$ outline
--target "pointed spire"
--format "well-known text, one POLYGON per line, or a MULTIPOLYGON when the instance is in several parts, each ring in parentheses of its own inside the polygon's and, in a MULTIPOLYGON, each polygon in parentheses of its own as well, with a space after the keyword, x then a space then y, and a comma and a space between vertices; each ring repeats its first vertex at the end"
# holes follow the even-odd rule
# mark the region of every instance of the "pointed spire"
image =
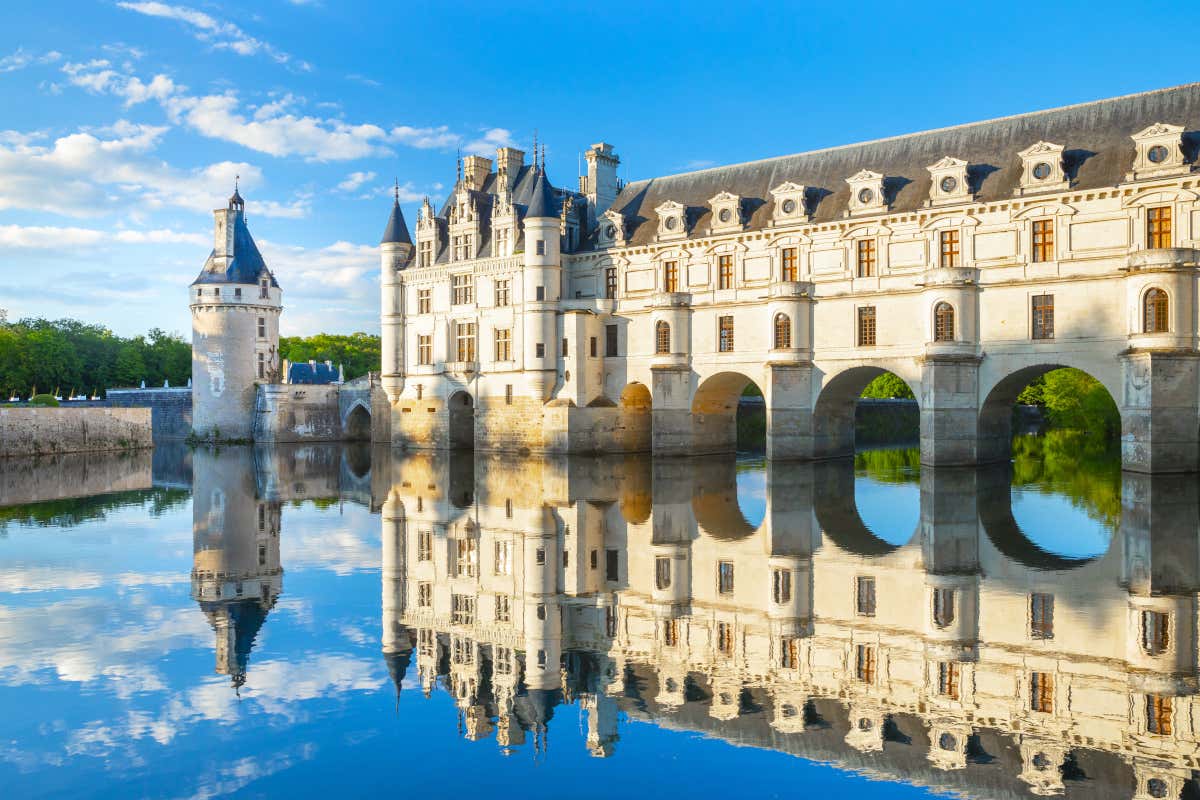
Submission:
POLYGON ((531 198, 526 213, 526 218, 558 218, 560 213, 558 202, 552 189, 546 179, 544 170, 537 169, 531 198))
POLYGON ((236 210, 240 211, 244 210, 244 201, 241 196, 239 189, 240 175, 235 175, 235 190, 228 203, 228 208, 232 210, 236 210))
POLYGON ((395 178, 394 195, 394 201, 398 206, 399 200, 399 186, 398 177, 395 178))
POLYGON ((385 231, 381 240, 381 244, 402 244, 413 245, 399 202, 398 178, 394 191, 394 204, 385 231))
POLYGON ((457 149, 456 166, 456 181, 455 188, 458 189, 462 187, 462 162, 461 147, 457 149))

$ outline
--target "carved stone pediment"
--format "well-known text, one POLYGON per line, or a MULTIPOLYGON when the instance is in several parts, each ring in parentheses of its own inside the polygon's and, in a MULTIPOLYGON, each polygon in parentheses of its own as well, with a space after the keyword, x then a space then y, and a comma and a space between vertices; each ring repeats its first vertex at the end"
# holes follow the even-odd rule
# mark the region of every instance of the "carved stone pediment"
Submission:
POLYGON ((1022 160, 1022 174, 1019 187, 1019 193, 1024 194, 1046 191, 1061 191, 1069 188, 1069 181, 1065 171, 1063 156, 1064 146, 1044 141, 1039 141, 1017 154, 1022 160))
POLYGON ((884 176, 880 173, 865 169, 846 179, 850 187, 850 196, 848 204, 848 210, 851 215, 874 213, 879 213, 887 210, 887 202, 884 190, 884 176))

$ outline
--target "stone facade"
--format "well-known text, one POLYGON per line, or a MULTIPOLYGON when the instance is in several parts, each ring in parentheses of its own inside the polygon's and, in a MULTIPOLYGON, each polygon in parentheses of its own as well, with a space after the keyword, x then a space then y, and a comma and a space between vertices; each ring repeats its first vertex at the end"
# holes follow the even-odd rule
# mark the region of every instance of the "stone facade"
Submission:
POLYGON ((578 192, 551 187, 543 167, 504 147, 494 161, 472 156, 440 212, 425 202, 414 237, 385 236, 382 251, 383 384, 392 406, 392 440, 399 447, 446 447, 469 440, 478 448, 541 452, 646 450, 663 455, 727 452, 733 445, 737 396, 753 381, 766 397, 768 453, 774 458, 813 459, 852 453, 854 402, 867 383, 886 369, 908 382, 920 400, 922 460, 929 465, 964 465, 1008 459, 1011 407, 1024 385, 1053 368, 1078 367, 1101 381, 1121 408, 1125 467, 1143 471, 1191 471, 1200 468, 1200 355, 1196 314, 1200 237, 1200 179, 1195 170, 1200 84, 1060 109, 622 185, 616 180, 617 155, 607 143, 592 146, 578 192))
POLYGON ((19 458, 6 461, 0 472, 0 506, 22 505, 152 488, 153 476, 153 452, 147 449, 120 452, 112 451, 19 458))
POLYGON ((190 387, 165 387, 153 389, 107 389, 106 402, 109 407, 120 408, 151 408, 152 431, 155 442, 164 441, 187 440, 192 432, 192 409, 193 393, 190 387))
POLYGON ((143 408, 0 408, 0 457, 22 456, 114 450, 131 450, 153 447, 151 410, 143 408))

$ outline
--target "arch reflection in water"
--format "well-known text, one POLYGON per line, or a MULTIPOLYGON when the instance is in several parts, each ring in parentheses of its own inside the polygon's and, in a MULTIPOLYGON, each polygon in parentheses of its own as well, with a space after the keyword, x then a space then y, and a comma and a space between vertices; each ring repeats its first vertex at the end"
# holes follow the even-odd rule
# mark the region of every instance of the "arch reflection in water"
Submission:
POLYGON ((1195 786, 1196 597, 1200 587, 1199 506, 1195 479, 1123 475, 1121 523, 1107 551, 1092 559, 1066 558, 1036 546, 1014 521, 1008 470, 922 470, 910 486, 919 494, 917 523, 902 541, 882 539, 864 525, 854 500, 873 485, 855 480, 851 461, 764 467, 763 520, 753 526, 739 504, 736 462, 621 459, 476 460, 469 488, 446 456, 433 454, 395 459, 383 512, 383 649, 398 691, 406 676, 428 694, 440 687, 455 697, 462 733, 469 739, 493 738, 502 749, 544 748, 553 716, 573 704, 587 714, 587 748, 596 757, 617 754, 623 715, 948 791, 1005 796, 1178 797, 1195 786), (470 508, 452 501, 465 491, 475 498, 470 508))

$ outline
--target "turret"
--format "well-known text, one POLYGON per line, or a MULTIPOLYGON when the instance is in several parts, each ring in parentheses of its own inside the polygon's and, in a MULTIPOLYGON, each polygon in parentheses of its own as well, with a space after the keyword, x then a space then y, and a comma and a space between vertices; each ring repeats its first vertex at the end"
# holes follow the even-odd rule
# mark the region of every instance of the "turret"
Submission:
POLYGON ((536 387, 543 400, 547 400, 556 380, 559 347, 557 331, 557 318, 561 279, 559 202, 545 175, 544 169, 535 166, 536 174, 524 221, 524 296, 527 301, 524 321, 525 361, 527 370, 542 372, 540 386, 536 387))
POLYGON ((587 169, 586 184, 583 189, 588 201, 588 224, 590 229, 595 227, 598 217, 611 207, 619 192, 620 188, 616 172, 620 161, 611 144, 601 142, 592 145, 586 152, 587 169))
POLYGON ((405 372, 404 355, 404 319, 403 284, 400 273, 410 264, 413 251, 413 243, 399 203, 399 189, 398 184, 395 190, 393 207, 380 244, 381 262, 381 353, 382 385, 391 402, 397 401, 403 388, 405 372))
POLYGON ((214 210, 214 247, 199 276, 189 288, 193 327, 193 432, 205 439, 252 439, 257 385, 282 382, 278 324, 282 306, 282 291, 267 267, 246 225, 244 202, 236 186, 226 208, 214 210))

